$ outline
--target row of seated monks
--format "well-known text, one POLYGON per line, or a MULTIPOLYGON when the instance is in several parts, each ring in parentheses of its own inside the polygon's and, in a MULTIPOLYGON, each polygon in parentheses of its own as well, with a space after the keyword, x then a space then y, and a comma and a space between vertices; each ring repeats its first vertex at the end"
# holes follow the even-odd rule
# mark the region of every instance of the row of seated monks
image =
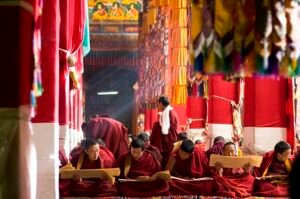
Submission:
MULTIPOLYGON (((164 158, 159 149, 149 144, 149 138, 147 134, 142 133, 131 141, 129 149, 117 158, 104 146, 96 140, 90 139, 84 140, 81 145, 72 150, 70 154, 70 163, 77 169, 120 168, 120 174, 114 183, 108 180, 99 178, 94 178, 82 179, 80 175, 74 175, 72 179, 60 179, 60 197, 79 196, 96 197, 107 196, 145 197, 158 196, 187 195, 221 196, 232 198, 241 198, 251 196, 282 197, 289 196, 288 176, 292 169, 291 147, 288 143, 281 141, 276 144, 273 150, 265 153, 260 167, 254 167, 249 163, 245 164, 242 168, 224 168, 222 164, 218 162, 212 167, 209 166, 209 159, 211 154, 218 154, 226 156, 235 156, 236 152, 236 145, 232 142, 225 142, 223 138, 219 136, 214 140, 214 144, 209 150, 205 151, 196 145, 189 139, 185 139, 174 144, 173 150, 168 156, 166 164, 161 163, 164 158), (166 171, 171 174, 172 178, 154 177, 157 173, 162 171, 166 171)), ((63 166, 68 163, 66 161, 60 166, 63 166)))

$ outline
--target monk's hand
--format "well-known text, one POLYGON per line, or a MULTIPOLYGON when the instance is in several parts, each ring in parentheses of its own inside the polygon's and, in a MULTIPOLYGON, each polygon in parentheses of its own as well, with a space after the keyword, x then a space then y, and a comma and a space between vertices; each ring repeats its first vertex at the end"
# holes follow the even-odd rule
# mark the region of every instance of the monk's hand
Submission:
POLYGON ((249 173, 251 169, 251 163, 249 162, 247 163, 243 166, 243 168, 245 173, 249 173))
POLYGON ((82 182, 82 179, 79 174, 74 174, 72 179, 77 182, 82 182))
POLYGON ((150 179, 150 177, 148 176, 139 176, 136 178, 135 179, 143 181, 146 181, 150 179))
POLYGON ((218 174, 222 176, 223 170, 223 164, 222 163, 217 161, 215 164, 215 168, 218 173, 218 174))

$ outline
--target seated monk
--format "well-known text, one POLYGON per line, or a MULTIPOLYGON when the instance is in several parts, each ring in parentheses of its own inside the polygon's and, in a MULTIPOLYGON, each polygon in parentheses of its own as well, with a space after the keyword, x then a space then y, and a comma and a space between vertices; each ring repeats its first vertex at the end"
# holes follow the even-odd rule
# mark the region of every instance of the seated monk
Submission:
MULTIPOLYGON (((83 196, 93 197, 96 196, 113 196, 117 195, 117 191, 116 187, 112 183, 112 182, 108 180, 104 180, 97 178, 93 178, 86 180, 82 179, 80 176, 76 175, 71 180, 67 179, 60 179, 59 187, 60 189, 60 196, 66 197, 83 196)), ((77 169, 93 169, 110 168, 115 167, 115 160, 113 154, 106 148, 101 146, 94 140, 87 139, 83 142, 85 146, 82 146, 81 151, 72 157, 70 161, 73 167, 77 169)))
MULTIPOLYGON (((178 133, 177 137, 177 141, 173 143, 173 147, 171 153, 171 154, 179 149, 183 141, 184 140, 188 139, 188 136, 186 132, 182 132, 178 133)), ((170 157, 166 158, 169 159, 169 158, 170 157)))
MULTIPOLYGON (((214 169, 213 175, 215 180, 215 191, 216 191, 214 195, 226 197, 236 198, 237 197, 246 197, 251 196, 252 190, 253 190, 254 178, 251 174, 250 171, 250 163, 244 165, 244 167, 235 169, 233 168, 223 168, 223 167, 222 163, 218 162, 216 162, 214 169)), ((233 142, 226 142, 223 148, 223 155, 228 156, 235 156, 236 152, 235 145, 233 142)))
MULTIPOLYGON (((70 161, 73 157, 75 157, 79 156, 82 151, 83 149, 84 151, 83 147, 85 144, 86 140, 82 140, 82 142, 77 144, 78 145, 74 147, 71 151, 69 157, 70 161)), ((107 149, 105 150, 109 150, 105 147, 105 144, 103 140, 99 138, 100 139, 94 140, 99 144, 100 148, 102 148, 100 147, 107 149)), ((109 152, 111 153, 110 150, 109 152)))
POLYGON ((144 149, 144 144, 142 140, 138 139, 133 139, 131 143, 130 150, 129 152, 121 156, 119 160, 119 166, 121 171, 120 178, 130 179, 134 179, 137 181, 118 182, 118 189, 119 193, 123 196, 130 197, 143 197, 162 196, 169 195, 169 188, 168 184, 165 180, 161 180, 157 179, 153 181, 147 181, 149 178, 161 170, 161 165, 159 161, 154 157, 152 153, 144 149))
POLYGON ((220 136, 218 136, 214 138, 213 146, 210 147, 212 148, 210 148, 205 152, 207 156, 208 160, 209 159, 211 154, 215 154, 222 155, 223 153, 223 149, 225 142, 225 141, 224 137, 220 136))
POLYGON ((182 141, 179 149, 172 153, 166 166, 166 170, 169 170, 172 176, 178 177, 178 179, 172 178, 172 182, 169 182, 170 192, 173 195, 211 195, 213 188, 213 180, 208 180, 198 181, 193 178, 197 178, 206 177, 210 175, 208 161, 204 153, 198 148, 194 148, 194 144, 191 140, 187 139, 182 141))
POLYGON ((93 139, 97 139, 101 138, 105 143, 107 148, 113 153, 115 158, 118 159, 120 156, 128 151, 128 131, 126 127, 120 122, 114 119, 110 118, 106 116, 97 116, 93 118, 91 118, 89 122, 84 122, 82 125, 82 129, 86 138, 93 139))
POLYGON ((274 150, 267 152, 264 156, 260 168, 255 168, 254 175, 261 178, 255 181, 255 187, 253 195, 257 196, 274 197, 285 197, 289 195, 288 190, 288 181, 287 177, 291 169, 292 165, 290 157, 291 153, 291 147, 287 142, 281 141, 275 145, 274 150), (277 175, 282 175, 280 176, 277 175))
POLYGON ((140 133, 137 137, 139 139, 143 141, 144 141, 145 149, 151 152, 161 164, 162 158, 162 156, 158 148, 155 147, 150 144, 149 134, 148 136, 148 134, 143 132, 144 133, 140 133))
POLYGON ((205 153, 205 149, 206 147, 205 143, 202 139, 198 138, 196 138, 195 141, 195 148, 199 148, 199 150, 205 153))

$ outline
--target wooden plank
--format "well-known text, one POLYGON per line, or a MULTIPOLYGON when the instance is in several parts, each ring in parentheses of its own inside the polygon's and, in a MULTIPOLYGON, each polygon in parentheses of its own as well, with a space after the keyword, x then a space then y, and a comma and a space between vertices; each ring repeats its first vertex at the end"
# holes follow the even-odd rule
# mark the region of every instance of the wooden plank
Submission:
POLYGON ((242 168, 245 164, 249 163, 252 165, 250 166, 260 167, 260 165, 262 161, 262 156, 257 156, 253 155, 237 157, 238 156, 225 156, 221 155, 211 154, 210 158, 210 162, 209 165, 211 166, 215 166, 216 162, 218 162, 222 163, 224 168, 242 168))
POLYGON ((80 170, 72 169, 61 169, 60 172, 60 178, 63 179, 69 179, 73 178, 74 175, 78 175, 82 178, 96 178, 107 179, 115 176, 119 176, 120 174, 120 169, 118 168, 108 168, 104 169, 78 169, 80 170))

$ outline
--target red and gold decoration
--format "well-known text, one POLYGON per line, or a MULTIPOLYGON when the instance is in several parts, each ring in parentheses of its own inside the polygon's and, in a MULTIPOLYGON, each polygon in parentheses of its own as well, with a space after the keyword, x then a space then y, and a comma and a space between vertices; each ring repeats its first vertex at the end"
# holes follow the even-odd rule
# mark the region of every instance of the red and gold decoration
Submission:
POLYGON ((89 13, 91 21, 94 22, 111 21, 109 20, 118 21, 122 21, 126 20, 133 21, 137 21, 139 16, 139 12, 143 11, 142 10, 142 0, 89 0, 88 3, 89 9, 89 13))

